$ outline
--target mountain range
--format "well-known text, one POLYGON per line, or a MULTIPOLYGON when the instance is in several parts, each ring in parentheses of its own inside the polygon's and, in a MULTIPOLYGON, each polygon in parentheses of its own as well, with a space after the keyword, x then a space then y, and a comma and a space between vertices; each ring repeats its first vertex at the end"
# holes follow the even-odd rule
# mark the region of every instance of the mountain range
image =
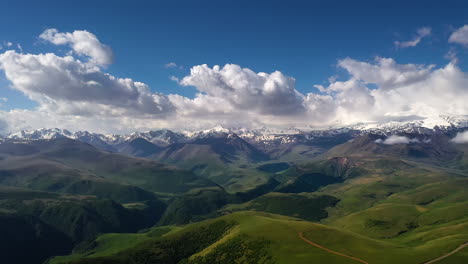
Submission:
MULTIPOLYGON (((452 139, 468 128, 461 118, 440 118, 446 122, 432 127, 420 122, 402 122, 375 126, 365 125, 316 131, 226 128, 219 126, 212 129, 192 132, 179 132, 168 130, 137 132, 127 135, 109 135, 53 129, 22 131, 3 136, 0 145, 0 230, 6 235, 0 238, 0 258, 16 263, 222 263, 226 259, 239 263, 303 263, 319 260, 328 263, 348 263, 347 259, 310 245, 309 240, 327 249, 374 263, 423 263, 455 249, 468 240, 467 199, 468 145, 452 139), (22 254, 24 247, 32 254, 22 254)), ((468 257, 464 250, 446 263, 464 263, 468 257)))
POLYGON ((398 122, 393 121, 385 123, 361 123, 346 127, 336 128, 328 128, 315 130, 311 128, 306 128, 274 129, 265 127, 256 129, 237 128, 233 127, 229 128, 221 125, 216 126, 210 129, 195 131, 173 131, 166 129, 142 132, 136 132, 129 134, 122 135, 114 134, 102 134, 83 131, 71 132, 65 129, 54 128, 50 129, 45 128, 34 130, 24 130, 8 134, 0 137, 4 140, 8 139, 15 140, 27 140, 50 139, 65 137, 78 140, 95 146, 104 149, 119 151, 127 143, 131 142, 136 139, 143 139, 161 148, 174 144, 181 143, 188 143, 205 138, 232 135, 236 135, 253 145, 266 148, 283 144, 306 143, 318 138, 335 137, 338 135, 348 134, 351 136, 366 134, 374 134, 387 135, 403 133, 410 133, 429 134, 437 132, 444 132, 457 131, 468 127, 468 116, 438 116, 430 119, 426 119, 407 121, 402 120, 398 122))

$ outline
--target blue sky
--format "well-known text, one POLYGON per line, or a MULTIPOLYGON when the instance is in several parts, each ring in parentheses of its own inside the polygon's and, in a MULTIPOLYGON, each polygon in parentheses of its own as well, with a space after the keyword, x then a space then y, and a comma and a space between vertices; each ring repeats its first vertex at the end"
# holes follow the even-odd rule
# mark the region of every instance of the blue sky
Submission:
MULTIPOLYGON (((152 89, 167 93, 179 93, 191 97, 196 90, 189 87, 180 87, 168 79, 170 75, 184 76, 192 66, 205 63, 211 66, 233 63, 259 71, 270 72, 278 70, 297 79, 297 89, 302 92, 311 91, 313 84, 321 84, 337 72, 335 66, 337 59, 348 57, 369 61, 375 56, 392 57, 401 63, 428 63, 445 64, 444 55, 448 50, 447 39, 453 28, 468 22, 466 1, 384 1, 302 1, 139 1, 15 1, 1 1, 0 18, 0 36, 2 40, 21 44, 25 52, 38 52, 55 51, 56 47, 39 43, 36 37, 46 28, 55 28, 67 32, 79 29, 87 30, 97 35, 103 43, 110 45, 116 55, 116 62, 107 70, 117 76, 129 77, 149 84, 152 89), (431 26, 435 36, 429 40, 425 40, 416 48, 401 50, 395 48, 393 41, 410 39, 418 27, 431 26), (164 64, 174 61, 185 69, 165 69, 164 64)), ((14 107, 26 103, 19 99, 20 93, 11 91, 6 93, 10 100, 7 106, 14 107)), ((9 83, 2 80, 1 85, 5 86, 9 83)))
MULTIPOLYGON (((115 54, 115 62, 104 70, 117 77, 126 77, 148 84, 152 90, 166 94, 173 93, 193 98, 197 90, 193 87, 180 85, 170 80, 170 76, 181 78, 188 75, 191 67, 199 64, 222 65, 233 63, 257 72, 272 72, 277 70, 296 79, 296 90, 302 93, 316 92, 315 84, 326 85, 330 76, 347 79, 348 73, 336 67, 339 60, 348 57, 361 61, 373 61, 376 56, 394 58, 398 63, 435 64, 440 68, 449 62, 444 56, 452 49, 456 50, 460 61, 458 65, 462 69, 466 68, 466 49, 449 44, 447 40, 454 30, 468 23, 468 4, 464 1, 278 1, 178 1, 42 1, 2 0, 0 4, 0 42, 10 42, 21 45, 25 53, 37 54, 47 52, 64 55, 68 50, 65 46, 56 46, 39 41, 38 36, 47 28, 55 28, 62 32, 72 32, 76 30, 86 30, 96 35, 102 43, 109 45, 115 54), (420 27, 430 27, 433 32, 415 47, 397 49, 394 42, 412 40, 420 27), (181 68, 164 68, 168 62, 175 62, 181 68)), ((8 89, 9 82, 2 76, 0 80, 1 97, 8 97, 8 101, 1 106, 3 110, 18 108, 32 109, 37 105, 15 90, 8 89)))

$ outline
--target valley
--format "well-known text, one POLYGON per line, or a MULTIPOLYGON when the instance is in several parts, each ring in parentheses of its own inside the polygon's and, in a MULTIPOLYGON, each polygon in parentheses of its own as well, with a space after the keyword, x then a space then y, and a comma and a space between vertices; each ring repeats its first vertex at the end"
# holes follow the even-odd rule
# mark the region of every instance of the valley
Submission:
POLYGON ((22 133, 37 136, 6 136, 0 144, 0 215, 4 226, 9 226, 8 235, 1 238, 3 259, 14 259, 16 263, 186 263, 235 263, 308 263, 316 261, 324 263, 465 263, 467 254, 464 245, 468 239, 468 171, 466 165, 468 145, 451 142, 455 134, 463 132, 462 128, 424 132, 397 130, 390 134, 346 130, 317 133, 313 136, 301 134, 268 136, 276 141, 279 136, 283 143, 262 140, 258 142, 223 128, 197 133, 192 137, 167 130, 143 133, 112 145, 103 141, 78 139, 57 130, 22 133), (395 134, 415 140, 406 143, 386 144, 380 143, 395 134), (36 253, 25 256, 21 255, 21 248, 37 248, 36 253), (31 242, 18 244, 12 243, 13 239, 24 239, 31 242), (23 236, 13 238, 20 231, 23 236), (148 135, 157 135, 152 140, 148 135))

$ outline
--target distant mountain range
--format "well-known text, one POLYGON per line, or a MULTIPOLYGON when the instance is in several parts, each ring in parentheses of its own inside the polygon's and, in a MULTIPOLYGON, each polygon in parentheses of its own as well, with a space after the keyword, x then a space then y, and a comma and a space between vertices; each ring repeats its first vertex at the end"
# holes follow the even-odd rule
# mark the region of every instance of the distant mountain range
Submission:
POLYGON ((327 142, 327 138, 332 138, 343 137, 348 139, 365 134, 389 135, 406 133, 415 134, 429 134, 445 132, 461 131, 468 127, 468 116, 439 116, 435 118, 407 121, 380 123, 362 123, 347 127, 316 130, 291 128, 285 129, 259 128, 261 129, 227 128, 219 125, 210 129, 195 131, 173 131, 166 129, 142 132, 136 132, 124 135, 112 134, 102 134, 83 131, 71 132, 65 129, 53 128, 43 128, 35 130, 24 130, 6 135, 0 136, 1 140, 16 140, 27 141, 45 139, 53 139, 65 137, 87 143, 104 150, 140 156, 148 156, 164 148, 174 144, 184 144, 198 142, 211 138, 240 138, 264 152, 269 152, 282 145, 317 143, 319 141, 324 141, 318 144, 336 144, 332 142, 327 142))

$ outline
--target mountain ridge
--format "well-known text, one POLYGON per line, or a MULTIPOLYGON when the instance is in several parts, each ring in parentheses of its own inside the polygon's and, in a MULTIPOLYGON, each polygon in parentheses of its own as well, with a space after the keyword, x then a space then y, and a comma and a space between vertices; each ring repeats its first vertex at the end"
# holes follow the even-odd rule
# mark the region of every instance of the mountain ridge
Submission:
MULTIPOLYGON (((177 130, 163 129, 144 131, 138 131, 128 134, 106 134, 89 132, 85 130, 81 131, 72 132, 66 129, 54 128, 45 128, 16 131, 0 137, 4 139, 21 139, 25 140, 46 139, 51 139, 59 137, 67 137, 94 144, 98 141, 102 141, 110 145, 114 145, 140 137, 145 139, 159 146, 166 146, 170 144, 177 143, 187 142, 195 139, 223 134, 236 134, 240 137, 246 140, 248 139, 257 141, 262 140, 272 140, 276 137, 299 135, 304 135, 308 137, 345 133, 353 131, 364 133, 384 134, 401 132, 412 133, 430 133, 430 131, 446 131, 468 127, 468 116, 439 116, 435 118, 406 121, 393 121, 382 123, 359 123, 348 126, 322 128, 318 129, 314 128, 297 128, 279 129, 263 127, 250 129, 242 127, 227 127, 220 125, 207 129, 190 131, 186 130, 177 130)), ((286 139, 282 143, 289 143, 286 139)))
POLYGON ((417 134, 418 135, 431 135, 443 133, 452 137, 468 128, 468 116, 439 116, 436 118, 412 121, 390 122, 378 124, 372 123, 363 123, 346 127, 315 130, 309 130, 293 128, 285 129, 277 129, 264 127, 257 129, 249 129, 240 127, 230 128, 218 125, 210 129, 195 131, 174 131, 167 129, 154 130, 141 132, 134 132, 130 134, 104 134, 81 131, 72 132, 66 129, 52 128, 44 128, 33 130, 23 130, 0 137, 0 143, 6 141, 21 141, 48 140, 65 137, 87 143, 106 151, 127 154, 140 157, 151 156, 174 144, 197 144, 208 139, 225 138, 238 138, 248 143, 258 150, 267 154, 288 152, 298 145, 308 146, 313 145, 329 147, 352 139, 365 134, 374 134, 382 136, 417 134))

